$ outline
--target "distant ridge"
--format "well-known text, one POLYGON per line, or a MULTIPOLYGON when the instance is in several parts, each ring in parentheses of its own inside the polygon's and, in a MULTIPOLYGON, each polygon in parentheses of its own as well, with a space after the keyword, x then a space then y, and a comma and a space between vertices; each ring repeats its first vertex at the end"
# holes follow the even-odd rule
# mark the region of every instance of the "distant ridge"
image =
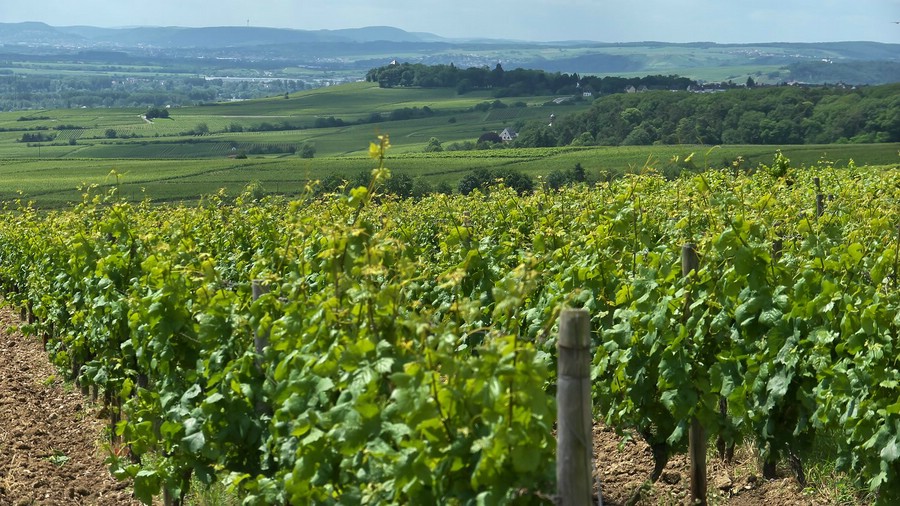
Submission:
POLYGON ((686 46, 702 48, 720 47, 791 47, 840 52, 844 58, 868 60, 877 59, 900 61, 900 44, 854 41, 809 43, 761 42, 744 44, 704 42, 675 43, 656 41, 640 41, 615 43, 579 40, 569 40, 546 42, 484 38, 453 39, 426 32, 411 32, 391 26, 375 26, 328 30, 308 30, 245 26, 194 27, 164 26, 152 26, 109 28, 89 26, 71 26, 55 27, 42 22, 22 22, 18 23, 0 23, 0 45, 51 46, 100 46, 120 48, 139 48, 154 47, 168 49, 246 47, 303 44, 394 43, 419 44, 438 43, 460 45, 546 46, 647 47, 686 46))
POLYGON ((90 41, 77 34, 68 34, 56 28, 41 22, 24 22, 22 23, 0 23, 0 44, 39 45, 59 45, 63 44, 70 45, 83 44, 90 41))
POLYGON ((89 44, 119 47, 140 47, 153 46, 163 48, 218 48, 307 43, 376 42, 434 42, 448 40, 433 34, 408 32, 395 27, 379 26, 333 30, 303 30, 279 28, 231 26, 194 28, 173 26, 158 27, 103 28, 88 26, 55 27, 39 22, 0 23, 0 44, 13 45, 68 45, 75 46, 89 44))
MULTIPOLYGON (((267 76, 279 75, 284 68, 293 67, 314 71, 345 71, 358 80, 369 70, 395 60, 401 63, 453 64, 459 67, 494 67, 499 62, 507 69, 522 68, 567 73, 616 74, 674 74, 706 80, 745 82, 751 76, 755 82, 772 83, 794 81, 826 83, 839 81, 854 84, 871 84, 900 81, 900 44, 858 41, 809 43, 762 42, 745 44, 704 42, 674 43, 657 41, 607 42, 566 40, 549 42, 479 38, 459 39, 383 26, 322 30, 306 30, 245 26, 191 27, 131 27, 107 28, 88 26, 55 27, 40 22, 0 23, 0 60, 15 62, 23 55, 29 60, 123 65, 178 64, 180 68, 202 67, 212 75, 244 74, 239 69, 264 69, 267 76)), ((297 72, 289 72, 279 77, 294 77, 297 72)), ((320 76, 315 78, 330 82, 330 77, 320 76)))

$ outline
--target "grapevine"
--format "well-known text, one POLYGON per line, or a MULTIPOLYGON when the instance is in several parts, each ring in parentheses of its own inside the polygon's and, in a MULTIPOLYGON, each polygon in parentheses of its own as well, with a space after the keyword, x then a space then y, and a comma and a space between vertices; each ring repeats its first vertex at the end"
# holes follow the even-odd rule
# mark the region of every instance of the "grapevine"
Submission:
POLYGON ((376 164, 371 185, 317 199, 313 188, 296 200, 219 193, 191 206, 136 205, 86 187, 83 202, 68 211, 41 212, 24 203, 4 211, 0 232, 0 290, 32 320, 25 329, 43 337, 54 362, 82 384, 104 393, 113 431, 109 466, 118 477, 134 479, 136 497, 149 504, 160 494, 166 504, 180 504, 193 477, 204 483, 223 482, 247 504, 314 504, 541 503, 553 494, 555 321, 563 305, 589 310, 595 351, 592 378, 596 419, 651 443, 658 475, 667 459, 685 447, 687 425, 696 417, 711 436, 732 444, 750 436, 768 465, 786 457, 802 481, 804 459, 819 438, 840 433, 837 463, 887 504, 900 496, 900 378, 896 346, 900 317, 897 266, 900 261, 900 174, 896 168, 839 170, 827 165, 800 169, 779 158, 777 170, 710 171, 669 181, 651 171, 610 182, 521 196, 505 188, 462 196, 433 195, 419 200, 396 200, 378 191, 389 176, 386 135, 369 150, 376 164), (678 258, 685 243, 695 243, 701 265, 692 275, 682 276, 678 258), (818 216, 813 177, 831 197, 818 216), (253 300, 252 282, 264 282, 269 292, 253 300), (259 354, 253 340, 261 332, 269 343, 259 354))

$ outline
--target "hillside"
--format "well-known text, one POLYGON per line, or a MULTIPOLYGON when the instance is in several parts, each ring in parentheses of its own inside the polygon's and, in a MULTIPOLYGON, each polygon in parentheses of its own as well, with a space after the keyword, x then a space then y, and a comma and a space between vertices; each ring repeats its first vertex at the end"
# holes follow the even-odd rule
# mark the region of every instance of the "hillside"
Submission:
POLYGON ((370 42, 377 41, 416 42, 440 40, 438 36, 431 34, 417 34, 391 27, 368 27, 353 29, 327 30, 304 30, 258 27, 185 27, 170 26, 164 27, 105 28, 86 26, 54 27, 40 22, 0 23, 0 44, 41 45, 93 44, 100 46, 132 47, 149 46, 160 48, 187 48, 191 47, 214 48, 319 42, 331 43, 344 42, 370 42))
MULTIPOLYGON (((147 63, 147 59, 164 61, 166 65, 190 63, 216 75, 228 75, 229 68, 246 66, 248 61, 257 62, 253 68, 265 69, 275 77, 296 76, 296 72, 286 72, 291 68, 345 71, 358 78, 368 69, 396 59, 413 63, 454 64, 463 68, 471 66, 492 66, 501 60, 507 68, 524 68, 585 74, 675 74, 707 81, 743 81, 750 75, 758 82, 778 82, 792 79, 790 64, 813 62, 900 62, 900 44, 864 42, 717 44, 708 42, 682 43, 655 42, 611 43, 584 41, 533 42, 492 39, 465 40, 445 38, 435 34, 410 32, 387 26, 331 30, 301 30, 258 27, 162 27, 104 28, 82 26, 58 27, 33 23, 0 23, 0 71, 4 60, 13 61, 21 59, 13 55, 53 55, 61 62, 106 63, 102 57, 84 58, 84 51, 113 50, 126 53, 133 63, 147 63)), ((896 69, 866 79, 869 84, 896 81, 896 69)), ((853 81, 853 74, 837 80, 827 72, 814 78, 823 82, 853 81)))
MULTIPOLYGON (((484 90, 458 95, 454 89, 383 88, 366 82, 319 88, 265 99, 166 109, 169 118, 143 119, 146 108, 74 108, 0 113, 0 202, 26 197, 43 207, 78 201, 85 185, 114 186, 129 200, 178 201, 216 193, 221 187, 236 195, 251 182, 267 193, 297 194, 309 180, 355 179, 372 171, 372 161, 367 155, 368 144, 379 134, 389 133, 392 146, 388 165, 395 175, 420 189, 459 188, 461 181, 478 169, 514 171, 549 181, 580 166, 590 181, 604 180, 626 172, 655 170, 671 176, 694 167, 739 165, 747 169, 772 161, 777 149, 801 167, 827 160, 844 167, 852 160, 858 165, 896 165, 899 143, 866 144, 862 136, 847 144, 708 145, 594 146, 579 137, 591 128, 585 121, 593 113, 611 112, 614 120, 594 123, 622 129, 603 134, 628 134, 629 142, 637 138, 629 130, 649 129, 658 121, 649 115, 607 109, 606 105, 618 103, 644 108, 643 101, 673 100, 680 95, 666 91, 611 96, 597 101, 582 99, 556 104, 553 96, 496 98, 484 90), (487 132, 499 132, 509 126, 519 131, 521 140, 550 139, 545 128, 552 113, 555 117, 554 133, 574 132, 580 139, 542 148, 476 149, 475 141, 487 132), (433 142, 442 150, 428 151, 433 142), (312 158, 302 156, 310 147, 312 158), (625 117, 635 125, 621 123, 625 117)), ((681 94, 685 103, 725 98, 762 97, 766 90, 733 90, 722 94, 681 94)), ((855 95, 843 90, 844 98, 830 105, 830 117, 847 117, 855 95)), ((789 87, 769 88, 773 93, 795 96, 791 103, 803 105, 804 90, 789 87)), ((696 131, 702 125, 678 124, 678 132, 696 131)), ((893 95, 893 87, 871 88, 872 92, 893 95)), ((882 108, 879 122, 890 121, 890 109, 882 108)), ((696 142, 696 135, 682 136, 683 142, 696 142)), ((747 109, 746 122, 760 115, 747 109)), ((751 142, 739 137, 732 142, 751 142)))

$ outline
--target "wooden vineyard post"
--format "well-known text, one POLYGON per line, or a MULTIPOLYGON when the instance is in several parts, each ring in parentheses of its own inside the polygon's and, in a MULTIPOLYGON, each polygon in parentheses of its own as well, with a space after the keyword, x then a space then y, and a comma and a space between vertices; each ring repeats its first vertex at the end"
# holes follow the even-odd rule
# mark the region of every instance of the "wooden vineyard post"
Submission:
POLYGON ((778 238, 773 241, 772 248, 772 259, 774 263, 781 259, 784 243, 783 237, 779 235, 778 238))
POLYGON ((825 196, 821 190, 821 183, 819 177, 815 177, 814 182, 816 189, 816 218, 820 217, 824 214, 825 204, 825 196))
MULTIPOLYGON (((705 430, 695 415, 691 420, 689 432, 690 482, 692 504, 701 505, 707 505, 707 487, 706 454, 707 444, 705 430)), ((682 271, 683 277, 687 277, 699 268, 699 260, 696 250, 696 245, 689 243, 682 246, 682 271)), ((686 294, 684 309, 684 318, 686 323, 692 299, 690 291, 686 294)))
MULTIPOLYGON (((264 332, 257 329, 254 332, 254 343, 257 356, 256 360, 257 368, 261 368, 261 361, 263 350, 268 344, 268 332, 264 332)), ((253 301, 258 300, 263 295, 269 292, 269 288, 262 280, 256 279, 252 281, 252 297, 253 301)))
POLYGON ((900 282, 900 279, 898 279, 898 265, 900 265, 900 225, 898 225, 897 230, 897 238, 896 243, 895 258, 893 268, 893 286, 897 287, 900 282))
MULTIPOLYGON (((254 342, 256 354, 255 360, 256 370, 262 375, 262 365, 263 352, 268 343, 268 330, 264 331, 258 328, 254 329, 254 342)), ((255 301, 270 291, 269 286, 265 284, 263 280, 255 279, 251 283, 252 293, 252 300, 255 301)), ((256 403, 256 412, 260 414, 268 413, 269 407, 260 399, 256 403)))
POLYGON ((558 506, 585 506, 591 504, 592 492, 592 415, 590 373, 590 318, 588 312, 582 309, 566 309, 560 314, 558 348, 557 419, 557 460, 556 465, 558 506))

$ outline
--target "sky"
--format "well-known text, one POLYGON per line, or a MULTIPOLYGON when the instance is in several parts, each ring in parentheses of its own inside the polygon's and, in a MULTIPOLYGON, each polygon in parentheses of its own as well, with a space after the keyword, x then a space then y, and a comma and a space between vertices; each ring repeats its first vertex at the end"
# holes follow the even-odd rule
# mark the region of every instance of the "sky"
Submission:
POLYGON ((428 32, 451 38, 494 38, 536 41, 589 40, 604 42, 632 42, 641 41, 686 42, 705 41, 723 43, 868 41, 900 43, 900 0, 492 0, 487 2, 482 0, 173 0, 42 0, 36 1, 0 0, 0 22, 40 21, 56 26, 85 25, 108 27, 135 26, 258 26, 309 30, 391 26, 414 32, 428 32))

